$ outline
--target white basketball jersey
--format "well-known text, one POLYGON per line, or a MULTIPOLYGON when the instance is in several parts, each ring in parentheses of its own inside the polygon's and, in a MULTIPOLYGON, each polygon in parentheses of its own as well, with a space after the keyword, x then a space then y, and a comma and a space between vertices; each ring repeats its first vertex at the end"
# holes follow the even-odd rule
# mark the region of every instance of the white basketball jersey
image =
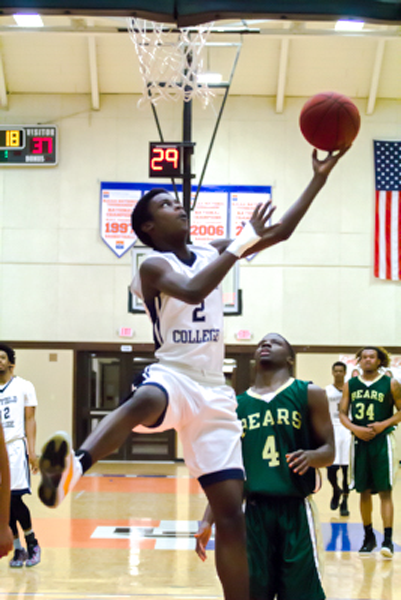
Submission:
POLYGON ((333 425, 341 423, 339 416, 339 403, 342 397, 342 391, 338 390, 333 384, 329 384, 331 385, 326 386, 326 392, 329 403, 329 408, 332 421, 333 425))
MULTIPOLYGON (((207 378, 207 371, 211 375, 215 374, 222 378, 224 351, 223 326, 223 306, 221 286, 217 286, 198 306, 188 304, 182 301, 162 293, 146 306, 150 318, 153 324, 153 333, 156 350, 155 355, 161 363, 176 369, 189 370, 195 370, 200 373, 201 378, 207 378)), ((147 256, 145 260, 156 257, 164 260, 177 272, 192 278, 204 268, 218 256, 217 250, 208 244, 207 246, 191 246, 191 250, 195 258, 191 265, 186 264, 180 260, 172 253, 162 253, 154 251, 147 256)), ((137 272, 131 286, 132 292, 143 299, 140 276, 137 272)))
POLYGON ((32 383, 20 377, 16 376, 0 387, 0 419, 3 427, 5 440, 6 443, 19 439, 25 438, 25 407, 37 406, 37 400, 35 390, 32 383))

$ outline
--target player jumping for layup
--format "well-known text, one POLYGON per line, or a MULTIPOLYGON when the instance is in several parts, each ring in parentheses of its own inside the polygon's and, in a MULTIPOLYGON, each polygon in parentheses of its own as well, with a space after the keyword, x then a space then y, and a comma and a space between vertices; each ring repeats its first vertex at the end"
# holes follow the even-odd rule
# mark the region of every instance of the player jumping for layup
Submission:
POLYGON ((185 461, 192 475, 199 480, 212 508, 216 525, 216 564, 226 600, 247 600, 249 596, 244 517, 242 513, 243 475, 240 438, 241 428, 235 412, 236 402, 234 391, 225 384, 222 370, 224 353, 222 294, 219 285, 224 277, 240 257, 259 251, 289 238, 325 182, 344 150, 335 155, 330 154, 323 160, 318 160, 316 150, 313 155, 313 177, 306 189, 278 224, 268 227, 267 222, 273 211, 269 203, 257 206, 250 221, 235 240, 219 240, 207 246, 188 246, 189 221, 187 215, 178 201, 163 189, 152 190, 140 199, 132 214, 132 226, 141 241, 155 250, 143 262, 132 286, 133 291, 143 300, 153 324, 157 363, 145 369, 143 382, 126 402, 103 420, 87 439, 75 456, 65 434, 56 434, 44 445, 40 464, 42 480, 39 490, 40 497, 47 506, 56 506, 84 472, 94 463, 108 455, 121 445, 133 429, 144 426, 148 432, 176 429, 182 441, 185 461))

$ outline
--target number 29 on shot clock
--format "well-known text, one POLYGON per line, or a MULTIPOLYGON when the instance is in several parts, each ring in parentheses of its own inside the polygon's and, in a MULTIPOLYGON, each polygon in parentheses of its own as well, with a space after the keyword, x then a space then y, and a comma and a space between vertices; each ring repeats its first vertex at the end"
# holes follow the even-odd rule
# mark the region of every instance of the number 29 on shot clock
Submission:
POLYGON ((178 143, 162 143, 150 142, 149 161, 149 177, 154 178, 154 177, 167 178, 182 177, 182 144, 178 143))

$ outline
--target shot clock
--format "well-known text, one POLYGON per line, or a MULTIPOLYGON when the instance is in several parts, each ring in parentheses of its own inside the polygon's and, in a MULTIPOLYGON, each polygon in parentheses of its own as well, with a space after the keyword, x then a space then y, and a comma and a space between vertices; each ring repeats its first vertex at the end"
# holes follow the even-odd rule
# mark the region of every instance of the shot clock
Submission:
POLYGON ((183 145, 179 143, 150 142, 149 163, 149 177, 171 178, 180 177, 182 176, 182 161, 183 145))
POLYGON ((0 128, 0 167, 9 166, 53 166, 57 164, 57 127, 45 125, 2 125, 0 128))

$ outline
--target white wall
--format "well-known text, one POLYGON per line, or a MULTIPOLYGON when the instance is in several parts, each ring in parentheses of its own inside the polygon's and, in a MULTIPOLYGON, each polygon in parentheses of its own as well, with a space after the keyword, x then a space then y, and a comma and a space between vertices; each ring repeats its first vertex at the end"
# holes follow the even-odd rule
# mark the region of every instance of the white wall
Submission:
MULTIPOLYGON (((138 111, 135 96, 101 96, 101 111, 91 112, 89 96, 43 96, 11 95, 9 99, 9 110, 0 110, 2 123, 46 123, 59 125, 60 161, 56 168, 1 168, 0 173, 0 338, 4 340, 120 342, 117 331, 120 326, 132 326, 135 331, 134 343, 151 342, 151 329, 145 316, 127 314, 127 288, 130 276, 130 257, 117 258, 102 241, 99 234, 99 181, 146 182, 147 178, 148 141, 159 139, 150 109, 138 111)), ((361 131, 352 149, 336 168, 317 200, 291 240, 265 252, 240 268, 244 303, 243 316, 226 318, 226 343, 234 343, 236 330, 251 329, 254 343, 267 331, 275 330, 286 336, 293 344, 346 345, 372 344, 399 345, 401 337, 401 284, 375 281, 372 272, 374 204, 373 139, 401 139, 401 101, 380 101, 372 117, 365 117, 366 101, 356 101, 362 113, 361 131)), ((311 147, 303 140, 298 127, 298 116, 305 99, 287 100, 284 114, 276 115, 274 98, 233 97, 228 100, 204 184, 274 185, 273 195, 278 218, 299 194, 311 176, 311 147)), ((215 118, 212 108, 204 110, 195 104, 193 132, 196 148, 195 171, 200 174, 215 118)), ((181 139, 181 105, 160 103, 159 112, 165 140, 181 139)))
POLYGON ((57 430, 62 429, 72 435, 73 397, 73 351, 56 349, 16 349, 16 363, 15 374, 20 376, 32 382, 35 388, 38 401, 38 406, 36 410, 37 434, 36 452, 40 452, 41 447, 46 439, 57 430))

